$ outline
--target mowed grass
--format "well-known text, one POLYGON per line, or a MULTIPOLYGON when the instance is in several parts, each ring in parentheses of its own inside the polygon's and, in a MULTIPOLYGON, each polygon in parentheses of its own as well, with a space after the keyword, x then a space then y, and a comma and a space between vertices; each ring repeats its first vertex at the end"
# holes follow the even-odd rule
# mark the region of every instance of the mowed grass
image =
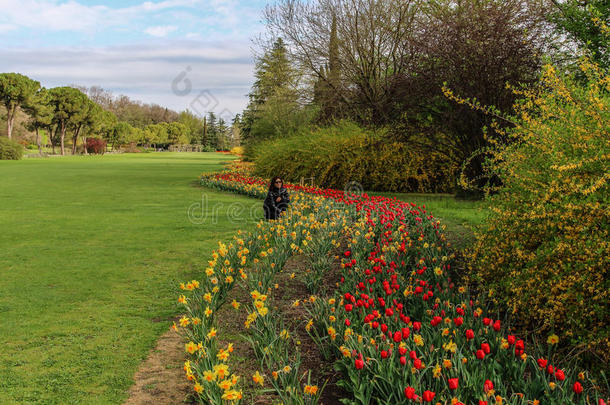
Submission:
POLYGON ((229 220, 225 210, 235 201, 248 207, 261 202, 232 194, 215 192, 198 187, 196 179, 201 172, 219 169, 229 156, 212 153, 152 153, 79 157, 61 157, 0 162, 0 404, 23 403, 65 404, 88 403, 122 403, 133 380, 133 375, 159 336, 169 329, 172 318, 181 311, 177 303, 177 286, 179 282, 197 277, 218 240, 227 240, 238 230, 251 225, 244 220, 229 220), (201 205, 195 205, 198 221, 189 221, 186 210, 193 204, 201 204, 203 197, 208 201, 203 213, 217 212, 217 220, 201 220, 201 205))

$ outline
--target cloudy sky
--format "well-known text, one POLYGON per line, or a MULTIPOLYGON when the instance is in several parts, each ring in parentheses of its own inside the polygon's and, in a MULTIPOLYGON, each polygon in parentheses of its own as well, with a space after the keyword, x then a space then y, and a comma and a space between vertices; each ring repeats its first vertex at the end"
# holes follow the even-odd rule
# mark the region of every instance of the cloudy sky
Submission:
POLYGON ((252 38, 263 30, 261 12, 268 0, 166 0, 162 1, 120 0, 100 1, 88 0, 0 0, 0 72, 19 72, 39 81, 46 87, 76 84, 84 86, 98 85, 107 90, 149 103, 156 103, 179 111, 186 109, 202 114, 210 110, 226 116, 241 112, 247 103, 246 95, 253 81, 252 38))

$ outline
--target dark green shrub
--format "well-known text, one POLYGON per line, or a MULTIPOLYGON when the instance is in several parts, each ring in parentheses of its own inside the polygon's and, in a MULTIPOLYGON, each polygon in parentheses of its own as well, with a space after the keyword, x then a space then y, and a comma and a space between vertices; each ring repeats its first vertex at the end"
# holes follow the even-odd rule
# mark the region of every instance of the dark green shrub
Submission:
POLYGON ((23 146, 18 143, 11 140, 4 136, 0 136, 0 160, 20 160, 23 156, 24 150, 23 146))
POLYGON ((453 189, 457 169, 449 161, 439 154, 429 152, 425 153, 412 146, 391 140, 384 131, 367 131, 350 122, 341 122, 334 126, 303 132, 290 137, 267 141, 256 144, 253 149, 256 174, 263 177, 280 176, 289 181, 298 182, 301 177, 308 178, 314 177, 314 183, 319 186, 342 189, 350 182, 357 182, 366 190, 414 192, 447 192, 453 189))

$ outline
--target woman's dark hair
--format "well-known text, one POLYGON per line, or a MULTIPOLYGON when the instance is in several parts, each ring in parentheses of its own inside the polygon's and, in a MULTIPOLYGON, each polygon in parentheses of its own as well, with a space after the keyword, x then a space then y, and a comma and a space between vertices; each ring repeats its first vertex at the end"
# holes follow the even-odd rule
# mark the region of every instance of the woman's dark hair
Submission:
MULTIPOLYGON (((278 180, 282 181, 282 185, 283 185, 283 180, 281 178, 281 177, 276 176, 272 178, 269 187, 269 191, 273 191, 275 188, 275 182, 278 180)), ((278 189, 280 188, 282 187, 278 187, 278 189)))

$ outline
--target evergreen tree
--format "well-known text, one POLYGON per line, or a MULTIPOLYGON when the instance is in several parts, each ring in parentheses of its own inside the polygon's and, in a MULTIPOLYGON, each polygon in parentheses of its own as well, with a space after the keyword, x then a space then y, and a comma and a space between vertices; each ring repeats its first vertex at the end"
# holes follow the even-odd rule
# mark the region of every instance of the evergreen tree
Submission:
POLYGON ((218 142, 217 146, 219 150, 227 150, 228 142, 228 128, 224 120, 225 119, 220 118, 218 122, 217 130, 218 132, 218 137, 217 135, 218 142))
POLYGON ((60 138, 61 155, 65 155, 64 141, 66 132, 73 124, 77 120, 79 120, 83 110, 89 100, 86 95, 76 88, 68 87, 57 87, 49 90, 50 98, 50 103, 53 108, 54 112, 53 124, 55 125, 60 138))
POLYGON ((29 99, 32 98, 40 87, 40 83, 18 73, 2 73, 0 76, 0 100, 4 105, 7 111, 7 135, 9 139, 11 138, 15 115, 18 108, 28 103, 29 99))
POLYGON ((236 114, 232 121, 230 132, 230 146, 232 147, 239 146, 241 143, 241 118, 240 114, 236 114))
POLYGON ((263 109, 262 107, 271 99, 275 99, 279 103, 295 104, 298 99, 297 85, 298 79, 298 75, 290 60, 287 49, 282 39, 278 38, 273 44, 271 48, 258 58, 255 65, 255 81, 253 85, 252 90, 249 94, 249 104, 243 114, 241 128, 242 136, 242 140, 247 142, 253 138, 257 138, 256 134, 251 133, 254 122, 259 119, 263 109))
POLYGON ((341 100, 338 95, 340 90, 340 70, 339 47, 339 40, 337 32, 337 25, 336 16, 333 15, 330 32, 328 56, 328 63, 324 67, 320 68, 320 74, 314 85, 314 103, 320 107, 319 118, 322 122, 327 122, 339 117, 340 111, 341 100))
POLYGON ((44 88, 42 88, 33 95, 22 107, 23 110, 30 118, 27 123, 27 129, 35 131, 36 137, 36 141, 40 154, 42 154, 42 146, 40 140, 40 129, 48 128, 51 125, 53 117, 53 110, 50 104, 50 97, 48 91, 44 88))
POLYGON ((212 149, 218 149, 218 123, 216 115, 210 111, 208 114, 206 121, 206 137, 204 145, 212 149))

